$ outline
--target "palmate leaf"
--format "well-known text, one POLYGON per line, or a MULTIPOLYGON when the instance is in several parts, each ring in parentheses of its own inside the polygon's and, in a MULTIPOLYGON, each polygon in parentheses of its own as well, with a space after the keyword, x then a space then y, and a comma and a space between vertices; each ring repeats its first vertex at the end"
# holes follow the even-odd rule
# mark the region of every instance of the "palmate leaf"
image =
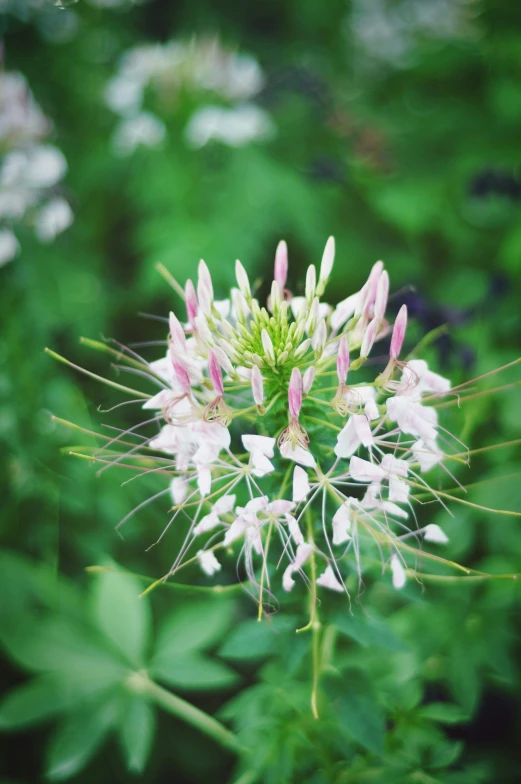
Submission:
POLYGON ((226 600, 218 599, 212 601, 198 602, 191 602, 171 614, 163 623, 159 631, 153 660, 172 660, 179 656, 183 657, 189 652, 208 648, 221 638, 227 628, 231 625, 234 608, 234 604, 226 600))
POLYGON ((147 701, 138 697, 133 697, 125 707, 124 715, 119 726, 119 735, 122 748, 128 769, 135 773, 143 773, 152 748, 156 725, 155 711, 147 701))
POLYGON ((331 701, 331 706, 340 724, 349 736, 367 750, 377 755, 383 755, 385 727, 384 715, 368 680, 363 671, 352 670, 341 675, 329 674, 323 683, 331 701))
POLYGON ((0 730, 15 730, 44 721, 72 708, 78 703, 78 694, 72 685, 66 689, 63 679, 58 672, 37 677, 16 688, 7 694, 0 705, 0 730))
POLYGON ((141 586, 135 579, 126 573, 105 572, 97 575, 92 594, 91 606, 93 619, 108 640, 132 666, 143 667, 145 654, 150 632, 150 611, 148 602, 140 598, 141 586))
POLYGON ((196 652, 192 652, 177 659, 166 655, 160 655, 152 660, 149 671, 152 677, 174 687, 191 690, 198 689, 226 688, 235 684, 238 679, 238 675, 224 663, 215 660, 196 652))
POLYGON ((59 726, 48 748, 46 777, 53 781, 60 781, 68 779, 82 769, 94 755, 103 742, 107 734, 116 723, 121 709, 121 699, 117 697, 90 710, 84 710, 69 717, 59 726))

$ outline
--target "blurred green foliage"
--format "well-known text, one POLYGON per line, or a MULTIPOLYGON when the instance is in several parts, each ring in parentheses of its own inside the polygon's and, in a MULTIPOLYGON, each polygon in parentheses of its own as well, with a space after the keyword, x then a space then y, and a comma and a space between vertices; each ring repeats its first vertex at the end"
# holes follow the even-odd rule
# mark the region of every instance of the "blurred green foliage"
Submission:
MULTIPOLYGON (((72 446, 93 441, 51 420, 51 413, 108 436, 134 423, 128 408, 99 413, 120 401, 116 394, 51 362, 42 352, 46 345, 105 376, 107 359, 78 345, 80 335, 111 337, 129 343, 164 339, 165 325, 137 316, 142 313, 163 315, 178 304, 154 265, 161 262, 183 281, 203 256, 222 295, 239 257, 253 276, 267 281, 277 239, 289 241, 292 288, 305 265, 318 260, 327 235, 335 234, 338 251, 330 297, 336 302, 360 286, 374 260, 383 257, 391 275, 396 310, 405 298, 414 318, 409 347, 435 327, 449 327, 425 353, 455 384, 517 359, 520 344, 521 168, 521 8, 506 0, 468 3, 472 33, 452 36, 434 34, 448 4, 418 0, 416 7, 434 7, 430 29, 411 27, 411 2, 370 4, 377 9, 402 8, 398 30, 408 47, 397 62, 367 48, 355 21, 361 2, 318 4, 305 0, 253 4, 155 1, 112 8, 80 2, 66 9, 10 2, 1 17, 6 69, 23 71, 39 103, 54 122, 53 142, 64 151, 70 168, 64 184, 76 216, 73 226, 50 246, 39 245, 29 232, 18 231, 22 254, 1 270, 0 417, 2 494, 0 642, 5 658, 0 724, 7 733, 0 763, 0 782, 26 784, 42 779, 89 781, 194 781, 420 784, 518 781, 520 713, 519 587, 507 581, 423 581, 399 595, 375 579, 351 609, 335 596, 321 612, 319 721, 311 715, 311 634, 296 635, 304 593, 289 596, 280 612, 260 625, 253 617, 254 606, 241 591, 224 600, 194 572, 187 576, 199 589, 158 587, 149 598, 137 599, 145 584, 120 569, 87 576, 85 567, 112 559, 135 573, 159 576, 169 569, 185 533, 175 529, 147 553, 166 523, 167 502, 162 498, 127 520, 118 538, 114 526, 147 496, 163 488, 153 476, 120 486, 128 476, 67 456, 72 446), (183 145, 181 117, 170 116, 165 146, 118 159, 110 145, 116 119, 103 103, 103 91, 123 51, 136 44, 211 32, 259 59, 267 80, 259 99, 278 129, 273 139, 237 150, 216 144, 195 151, 183 145), (194 705, 207 717, 232 728, 248 753, 238 754, 188 715, 194 705), (50 720, 52 733, 39 725, 50 720)), ((497 574, 521 571, 519 520, 453 504, 453 518, 442 508, 425 507, 427 521, 440 523, 451 538, 446 557, 497 574)), ((474 449, 521 438, 519 386, 444 411, 446 425, 474 449)), ((474 504, 521 510, 519 445, 474 455, 471 472, 458 466, 458 480, 479 483, 467 496, 474 504)), ((476 384, 478 392, 520 380, 515 368, 476 384)))

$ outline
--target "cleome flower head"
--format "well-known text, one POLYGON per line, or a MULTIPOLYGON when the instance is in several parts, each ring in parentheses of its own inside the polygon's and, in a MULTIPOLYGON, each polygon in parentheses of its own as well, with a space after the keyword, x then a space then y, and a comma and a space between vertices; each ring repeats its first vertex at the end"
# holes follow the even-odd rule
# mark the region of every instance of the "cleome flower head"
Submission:
MULTIPOLYGON (((169 486, 140 504, 134 512, 168 491, 172 499, 171 516, 160 539, 174 524, 186 537, 166 578, 193 563, 209 578, 222 574, 226 559, 237 559, 238 575, 258 601, 260 613, 276 599, 277 587, 292 592, 298 580, 308 585, 315 599, 319 592, 348 593, 348 584, 361 587, 369 569, 380 562, 391 585, 400 590, 417 570, 410 564, 420 556, 444 561, 438 554, 425 553, 424 546, 444 547, 449 538, 434 522, 423 526, 416 518, 420 503, 453 497, 428 485, 428 473, 444 471, 449 477, 448 458, 466 462, 466 449, 438 423, 439 400, 453 393, 456 403, 466 384, 452 391, 450 381, 431 370, 423 359, 402 355, 407 326, 407 309, 402 305, 393 324, 385 317, 390 280, 380 260, 373 266, 363 287, 335 306, 322 301, 336 254, 333 238, 328 239, 319 269, 309 266, 302 293, 295 295, 287 288, 288 254, 285 242, 280 242, 275 253, 274 277, 265 304, 261 304, 242 264, 236 261, 236 285, 226 300, 216 300, 210 271, 204 261, 199 262, 197 281, 188 280, 183 288, 165 272, 184 301, 184 312, 169 315, 164 354, 150 363, 128 348, 111 352, 126 359, 130 371, 146 377, 156 387, 153 395, 137 392, 144 412, 141 422, 106 445, 123 447, 114 460, 105 452, 104 463, 143 467, 149 474, 152 454, 162 477, 170 474, 169 486)), ((128 393, 132 389, 108 382, 128 393)))
POLYGON ((407 322, 407 311, 403 305, 393 327, 385 316, 390 280, 382 262, 375 263, 362 289, 333 307, 322 300, 334 262, 335 244, 329 238, 319 269, 308 267, 303 294, 295 296, 287 289, 288 253, 285 242, 280 242, 275 255, 274 277, 266 304, 260 304, 242 263, 236 261, 236 284, 227 300, 215 300, 211 273, 203 260, 199 264, 197 281, 188 280, 184 288, 185 318, 170 313, 165 355, 151 363, 138 358, 137 363, 158 389, 142 406, 151 412, 158 431, 139 444, 162 455, 161 468, 171 473, 172 516, 168 523, 186 527, 186 540, 169 574, 193 561, 210 577, 221 571, 223 555, 235 552, 249 586, 262 608, 265 594, 271 602, 278 585, 291 592, 298 576, 309 582, 305 569, 309 561, 314 587, 343 593, 351 573, 363 581, 364 559, 379 554, 397 589, 405 585, 410 540, 444 545, 448 537, 437 525, 418 526, 414 503, 418 491, 431 493, 423 474, 442 464, 451 439, 439 426, 435 403, 450 391, 450 382, 432 371, 422 359, 400 360, 407 322), (379 373, 369 361, 380 341, 388 336, 379 373), (283 564, 281 578, 276 576, 276 567, 283 564))

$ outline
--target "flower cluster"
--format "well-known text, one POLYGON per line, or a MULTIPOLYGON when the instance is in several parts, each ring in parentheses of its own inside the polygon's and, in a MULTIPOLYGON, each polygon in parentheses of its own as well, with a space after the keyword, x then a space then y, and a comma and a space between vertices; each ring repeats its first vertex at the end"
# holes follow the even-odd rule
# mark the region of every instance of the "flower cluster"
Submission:
POLYGON ((303 295, 295 296, 287 289, 288 256, 285 241, 276 250, 274 277, 265 308, 259 304, 242 264, 236 261, 237 285, 226 300, 216 300, 208 266, 201 260, 196 284, 188 280, 183 291, 186 317, 183 323, 170 312, 166 356, 147 364, 133 353, 130 362, 157 385, 157 393, 147 399, 142 408, 156 413, 142 425, 159 424, 159 432, 142 440, 127 455, 132 456, 141 447, 160 453, 159 470, 171 474, 172 515, 168 525, 186 525, 186 538, 169 574, 194 561, 210 576, 221 570, 220 552, 237 551, 251 590, 258 589, 261 607, 265 590, 273 597, 276 565, 286 562, 281 580, 284 590, 291 591, 299 574, 307 580, 304 564, 312 576, 312 583, 334 591, 344 592, 350 571, 362 581, 365 557, 375 552, 390 569, 395 588, 404 586, 407 572, 406 553, 415 551, 408 542, 444 544, 448 538, 438 525, 418 526, 415 513, 415 490, 430 494, 424 475, 439 464, 442 468, 449 435, 439 428, 435 403, 450 390, 450 381, 431 371, 422 359, 400 359, 407 323, 407 309, 402 305, 392 326, 385 316, 390 280, 382 262, 375 263, 362 289, 333 307, 321 300, 333 266, 335 247, 333 237, 327 242, 318 273, 314 265, 308 267, 303 295), (388 337, 379 374, 372 371, 376 343, 388 337))
POLYGON ((56 147, 42 142, 50 133, 51 125, 35 101, 23 76, 15 72, 0 73, 0 150, 3 155, 0 171, 0 265, 12 259, 19 250, 19 243, 11 228, 14 222, 25 220, 32 224, 38 238, 44 242, 51 241, 71 224, 73 217, 69 204, 63 197, 54 193, 53 189, 65 174, 67 166, 64 156, 56 147))
POLYGON ((146 89, 151 88, 162 114, 178 110, 183 93, 207 102, 209 96, 213 102, 199 107, 191 114, 185 129, 185 139, 191 147, 200 148, 213 139, 228 145, 238 147, 268 136, 272 133, 272 124, 268 114, 250 100, 262 89, 264 81, 261 69, 255 59, 248 55, 234 53, 223 48, 218 40, 194 39, 188 42, 174 41, 165 44, 145 45, 129 50, 122 58, 118 72, 108 84, 105 93, 105 100, 109 108, 122 117, 114 137, 114 148, 120 154, 129 155, 140 145, 156 148, 166 137, 166 127, 159 117, 143 109, 146 89))

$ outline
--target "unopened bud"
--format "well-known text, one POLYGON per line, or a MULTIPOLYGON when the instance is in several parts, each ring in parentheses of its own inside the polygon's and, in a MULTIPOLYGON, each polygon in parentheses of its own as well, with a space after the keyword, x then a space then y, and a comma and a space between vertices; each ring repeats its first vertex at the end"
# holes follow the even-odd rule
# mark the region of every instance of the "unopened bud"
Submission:
POLYGON ((323 318, 319 323, 315 332, 312 339, 312 346, 315 351, 317 355, 321 355, 324 349, 326 343, 327 337, 327 329, 326 324, 323 318))
POLYGON ((258 366, 254 364, 251 370, 251 383, 253 398, 257 406, 261 406, 264 401, 264 389, 263 378, 260 370, 258 366))
POLYGON ((273 364, 275 361, 275 354, 273 344, 271 339, 265 327, 261 332, 261 338, 263 349, 264 349, 265 357, 269 364, 273 364))
POLYGON ((325 247, 321 262, 319 277, 318 290, 319 295, 322 294, 330 276, 333 267, 335 255, 335 242, 333 237, 329 237, 325 247))
POLYGON ((184 351, 185 349, 186 339, 183 327, 173 312, 170 312, 169 317, 169 326, 172 343, 178 351, 184 351))
POLYGON ((224 392, 223 379, 220 364, 215 353, 212 349, 209 349, 208 354, 208 368, 210 377, 214 390, 218 396, 223 396, 224 392))
POLYGON ((407 308, 405 304, 403 304, 399 311, 394 324, 390 348, 390 357, 395 360, 397 360, 404 340, 407 323, 407 308))
POLYGON ((286 285, 288 268, 288 256, 287 245, 285 241, 281 240, 277 247, 275 256, 274 279, 280 288, 281 292, 284 291, 286 285))
POLYGON ((305 295, 308 302, 311 302, 315 296, 316 286, 316 270, 314 265, 309 265, 306 276, 305 295))
POLYGON ((374 305, 374 316, 380 321, 384 318, 387 303, 389 290, 389 277, 387 271, 383 270, 378 281, 374 305))
POLYGON ((190 394, 191 390, 191 385, 189 376, 187 371, 179 357, 178 353, 173 345, 170 345, 169 354, 173 368, 175 377, 183 394, 190 394))
POLYGON ((186 315, 191 326, 194 327, 194 320, 199 310, 199 304, 197 301, 197 295, 195 292, 195 286, 189 278, 185 285, 185 293, 186 315))
POLYGON ((340 385, 346 383, 350 360, 349 353, 349 347, 347 337, 343 336, 340 340, 337 358, 337 373, 340 385))
POLYGON ((293 368, 288 388, 288 399, 289 411, 291 418, 298 419, 302 405, 303 389, 303 382, 301 372, 298 368, 293 368))
POLYGON ((365 332, 360 351, 360 357, 364 359, 368 357, 373 345, 376 338, 377 332, 379 327, 379 323, 378 319, 374 318, 368 325, 365 332))
POLYGON ((303 394, 307 395, 311 389, 315 375, 315 368, 311 365, 305 372, 303 378, 303 394))
POLYGON ((307 351, 311 344, 311 339, 308 338, 298 345, 295 351, 294 355, 295 359, 300 359, 307 351))
POLYGON ((243 266, 238 259, 235 266, 236 277, 239 288, 242 294, 248 302, 251 298, 251 290, 249 280, 246 271, 243 266))

